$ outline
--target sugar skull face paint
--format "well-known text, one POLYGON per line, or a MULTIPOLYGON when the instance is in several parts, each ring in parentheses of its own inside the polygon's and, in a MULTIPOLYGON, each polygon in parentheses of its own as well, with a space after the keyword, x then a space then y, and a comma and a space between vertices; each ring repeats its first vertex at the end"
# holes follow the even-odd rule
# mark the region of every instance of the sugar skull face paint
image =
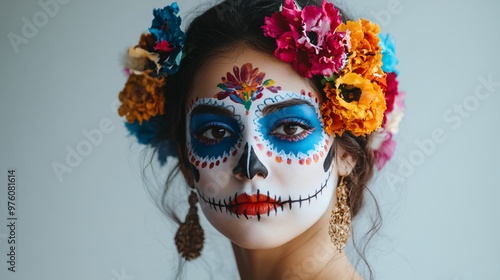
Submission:
MULTIPOLYGON (((302 153, 306 157, 310 151, 317 151, 322 152, 320 148, 318 149, 317 145, 321 144, 321 140, 325 137, 322 130, 317 108, 309 101, 300 98, 295 94, 288 94, 283 97, 279 95, 275 97, 286 100, 272 105, 272 98, 268 100, 270 104, 261 104, 262 110, 257 110, 259 128, 258 132, 268 148, 275 153, 286 156, 289 163, 292 158, 300 159, 302 153)), ((315 157, 315 161, 319 160, 319 157, 315 157)))
POLYGON ((192 160, 192 163, 203 168, 210 162, 209 168, 212 168, 215 164, 219 165, 221 161, 225 162, 231 153, 235 154, 236 144, 240 144, 242 126, 239 121, 240 118, 236 115, 233 106, 220 106, 207 100, 202 100, 190 113, 191 117, 189 122, 190 152, 191 160, 195 155, 199 160, 196 161, 192 160))
POLYGON ((217 59, 199 75, 195 81, 191 100, 187 108, 187 140, 188 154, 203 212, 211 224, 234 243, 242 247, 253 249, 276 247, 289 241, 310 228, 325 212, 331 202, 337 178, 337 170, 333 160, 333 137, 324 132, 319 111, 319 101, 312 87, 286 64, 264 54, 248 51, 234 59, 224 58, 217 59))

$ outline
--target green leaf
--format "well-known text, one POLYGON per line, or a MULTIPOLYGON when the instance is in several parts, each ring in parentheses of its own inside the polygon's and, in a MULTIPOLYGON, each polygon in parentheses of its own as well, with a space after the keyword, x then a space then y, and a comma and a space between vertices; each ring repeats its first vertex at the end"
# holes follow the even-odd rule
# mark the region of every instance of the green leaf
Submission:
POLYGON ((322 80, 321 81, 322 85, 325 85, 327 83, 333 83, 333 85, 338 77, 335 73, 334 73, 333 72, 331 76, 324 76, 322 80))
POLYGON ((222 83, 220 83, 216 86, 218 87, 225 91, 227 90, 227 87, 222 83))
POLYGON ((263 83, 263 86, 269 86, 274 84, 275 83, 274 80, 270 79, 267 79, 269 80, 265 80, 263 83))

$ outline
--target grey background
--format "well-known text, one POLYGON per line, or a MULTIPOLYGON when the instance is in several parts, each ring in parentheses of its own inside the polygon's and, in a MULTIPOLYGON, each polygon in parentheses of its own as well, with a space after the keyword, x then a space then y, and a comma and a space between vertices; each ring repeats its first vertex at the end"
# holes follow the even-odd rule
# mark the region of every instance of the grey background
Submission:
MULTIPOLYGON (((4 1, 0 4, 0 253, 0 279, 167 279, 177 267, 173 238, 175 227, 159 212, 143 187, 141 176, 142 148, 129 139, 122 120, 115 112, 117 95, 127 79, 121 71, 120 58, 128 46, 136 43, 140 33, 150 26, 152 8, 167 5, 165 1, 61 1, 56 12, 48 15, 36 0, 4 1), (14 167, 17 173, 16 226, 16 273, 7 272, 7 171, 14 167), (85 131, 96 133, 102 121, 107 128, 80 160, 59 180, 53 169, 54 161, 65 165, 69 149, 85 148, 85 131), (9 40, 9 32, 22 36, 26 21, 39 24, 16 49, 9 40)), ((374 180, 373 189, 384 214, 383 228, 372 244, 368 256, 378 279, 437 279, 441 280, 500 279, 500 219, 500 175, 499 117, 500 69, 499 2, 491 0, 465 1, 345 0, 340 3, 355 15, 376 21, 396 38, 400 67, 400 88, 407 92, 407 112, 397 138, 398 145, 394 160, 374 180), (497 84, 487 90, 480 81, 489 78, 497 84), (477 88, 487 97, 479 99, 474 95, 477 88), (441 131, 438 139, 428 140, 441 131)), ((188 279, 210 279, 210 270, 216 279, 234 279, 237 274, 229 243, 203 221, 208 240, 202 258, 189 265, 188 279)), ((213 1, 180 1, 181 12, 189 18, 197 13, 192 9, 213 1)), ((355 221, 361 227, 366 224, 369 214, 355 221)), ((187 196, 179 196, 182 205, 187 196)), ((159 169, 159 179, 166 172, 159 169)))

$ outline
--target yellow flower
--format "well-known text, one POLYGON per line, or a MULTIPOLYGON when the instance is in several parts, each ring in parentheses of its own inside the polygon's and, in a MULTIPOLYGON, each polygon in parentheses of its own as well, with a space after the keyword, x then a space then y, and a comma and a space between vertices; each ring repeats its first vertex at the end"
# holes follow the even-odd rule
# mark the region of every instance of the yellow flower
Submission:
POLYGON ((354 73, 348 73, 336 79, 334 88, 331 83, 327 83, 324 90, 328 99, 321 105, 321 113, 324 119, 325 128, 328 133, 334 133, 341 135, 346 130, 351 131, 355 136, 365 135, 374 131, 381 126, 386 108, 385 99, 382 89, 376 82, 372 82, 358 74, 354 73))
POLYGON ((151 117, 164 114, 164 106, 165 98, 163 92, 165 84, 165 78, 162 76, 153 77, 149 75, 154 70, 148 70, 143 74, 139 75, 133 74, 130 75, 124 88, 119 94, 119 100, 123 103, 118 109, 119 116, 125 116, 128 123, 132 123, 137 120, 141 125, 143 121, 148 121, 151 117))

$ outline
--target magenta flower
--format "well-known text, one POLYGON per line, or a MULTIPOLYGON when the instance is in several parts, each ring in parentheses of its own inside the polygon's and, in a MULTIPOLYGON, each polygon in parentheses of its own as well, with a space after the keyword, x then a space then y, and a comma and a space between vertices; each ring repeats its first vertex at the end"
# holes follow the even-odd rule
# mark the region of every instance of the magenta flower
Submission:
POLYGON ((293 63, 293 67, 300 75, 310 78, 314 75, 330 76, 344 67, 347 57, 346 48, 348 41, 348 35, 344 32, 336 32, 337 27, 341 24, 341 19, 338 10, 330 3, 324 0, 321 7, 311 6, 306 6, 302 11, 298 8, 294 0, 285 0, 282 11, 274 13, 271 17, 266 17, 264 26, 262 27, 265 35, 276 39, 277 47, 275 51, 275 56, 279 59, 287 63, 293 63))
POLYGON ((384 167, 387 162, 393 155, 395 150, 396 144, 392 139, 392 134, 388 133, 384 135, 386 138, 378 149, 374 151, 374 163, 378 170, 380 170, 384 167))
POLYGON ((168 41, 164 40, 160 41, 158 41, 155 46, 154 49, 159 51, 166 52, 170 52, 175 49, 174 48, 172 45, 170 45, 168 41))
POLYGON ((392 113, 395 104, 395 100, 398 94, 399 94, 398 90, 398 86, 397 75, 393 72, 391 72, 386 74, 386 84, 387 84, 385 92, 385 97, 387 108, 386 113, 385 111, 383 123, 387 122, 386 121, 387 116, 391 111, 392 113))

